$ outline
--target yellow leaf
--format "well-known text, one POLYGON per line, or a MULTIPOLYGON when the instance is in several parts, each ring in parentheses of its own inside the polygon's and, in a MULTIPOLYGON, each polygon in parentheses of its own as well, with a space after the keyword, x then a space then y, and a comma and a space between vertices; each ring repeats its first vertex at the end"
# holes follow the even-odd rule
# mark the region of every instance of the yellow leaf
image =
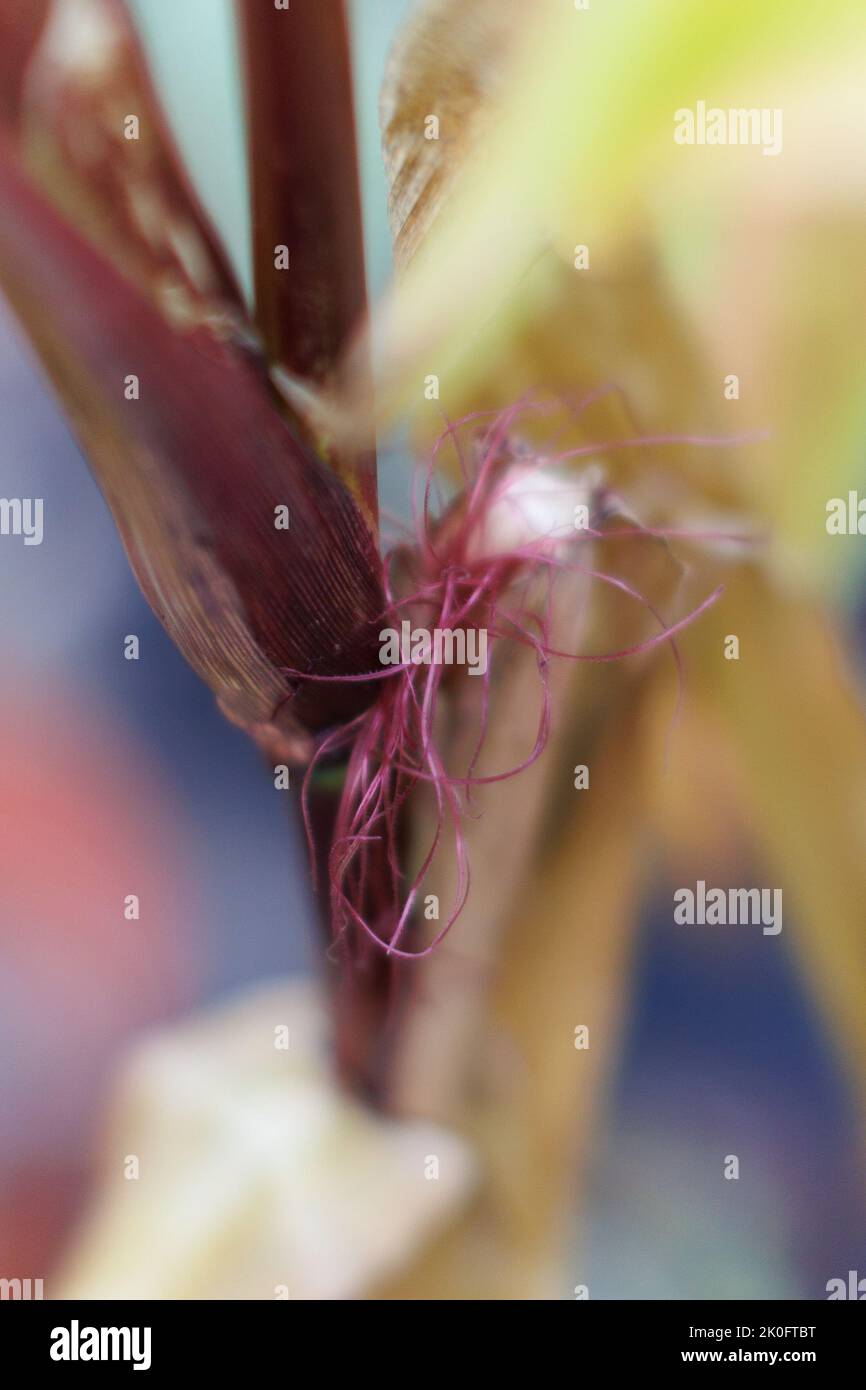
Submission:
POLYGON ((738 752, 744 791, 743 811, 755 841, 783 890, 784 936, 793 940, 808 981, 822 1006, 831 1034, 837 1037, 862 1102, 866 1106, 866 1011, 862 1005, 866 967, 866 723, 861 698, 838 636, 819 607, 788 601, 757 573, 743 573, 731 584, 714 621, 705 623, 699 635, 703 650, 701 686, 720 712, 732 747, 738 752), (740 636, 740 660, 724 661, 720 639, 722 629, 740 636))
MULTIPOLYGON (((537 257, 552 243, 570 262, 575 244, 584 244, 609 268, 617 251, 643 230, 640 212, 681 151, 673 139, 675 110, 707 96, 743 101, 743 50, 749 53, 748 76, 788 60, 804 44, 828 47, 862 30, 862 22, 843 0, 816 7, 812 0, 770 0, 742 9, 721 0, 692 5, 666 0, 650 6, 638 0, 580 10, 555 0, 537 0, 496 104, 496 118, 486 124, 454 179, 449 198, 380 319, 378 337, 378 369, 386 417, 407 406, 426 375, 450 376, 471 368, 477 334, 511 293, 517 322, 521 321, 520 284, 537 257)), ((456 66, 443 57, 440 85, 447 91, 456 66)), ((451 51, 461 52, 464 40, 459 20, 451 32, 451 51)))

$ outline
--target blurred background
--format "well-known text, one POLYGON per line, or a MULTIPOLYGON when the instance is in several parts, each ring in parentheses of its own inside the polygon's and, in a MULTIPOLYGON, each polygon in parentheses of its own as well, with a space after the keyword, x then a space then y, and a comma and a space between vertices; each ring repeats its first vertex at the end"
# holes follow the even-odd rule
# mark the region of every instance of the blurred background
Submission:
MULTIPOLYGON (((88 1192, 103 1107, 118 1065, 144 1031, 252 983, 314 969, 314 930, 304 852, 289 806, 249 741, 226 721, 161 629, 132 580, 114 524, 9 312, 0 305, 0 495, 44 497, 45 535, 39 548, 9 536, 0 541, 1 702, 4 737, 0 793, 0 1275, 49 1278, 88 1192), (126 635, 140 637, 140 660, 123 659, 126 635), (124 920, 124 898, 140 897, 140 920, 124 920)), ((584 1226, 589 1236, 573 1275, 599 1298, 820 1298, 829 1278, 866 1268, 866 1205, 855 1118, 832 1046, 785 951, 758 932, 684 933, 673 927, 667 898, 646 902, 626 1035, 593 1164, 584 1226), (737 1184, 717 1181, 720 1155, 738 1153, 743 1175, 737 1184)), ((212 0, 134 0, 161 93, 201 193, 243 274, 247 265, 245 172, 229 8, 212 0)), ((409 0, 356 0, 353 8, 356 87, 371 301, 382 292, 391 271, 376 105, 387 48, 409 0)), ((405 507, 409 468, 399 442, 383 441, 382 488, 387 506, 405 507)), ((866 652, 866 591, 855 586, 848 620, 852 643, 866 652)))

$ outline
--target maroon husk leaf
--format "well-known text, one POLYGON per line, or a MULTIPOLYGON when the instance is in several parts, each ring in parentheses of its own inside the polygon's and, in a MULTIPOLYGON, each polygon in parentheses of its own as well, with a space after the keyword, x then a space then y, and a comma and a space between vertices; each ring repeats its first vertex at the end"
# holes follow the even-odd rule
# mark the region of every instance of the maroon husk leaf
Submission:
POLYGON ((41 33, 50 5, 50 0, 0 0, 0 122, 13 127, 18 122, 23 87, 27 64, 41 33))
MULTIPOLYGON (((245 313, 236 278, 189 180, 151 82, 137 35, 121 0, 91 0, 99 39, 87 49, 59 43, 52 14, 35 42, 13 44, 17 67, 3 66, 2 108, 14 104, 16 119, 11 124, 18 155, 29 174, 67 219, 156 301, 171 303, 174 313, 191 317, 216 312, 241 318, 245 313), (124 138, 124 120, 130 115, 138 119, 138 139, 124 138)), ((0 0, 0 33, 11 38, 22 31, 15 0, 0 0)))
POLYGON ((259 365, 210 324, 177 325, 64 222, 21 173, 6 141, 0 144, 0 282, 37 349, 65 405, 117 523, 134 570, 154 610, 185 656, 214 691, 225 713, 267 743, 345 719, 368 703, 375 691, 363 684, 296 684, 286 672, 355 673, 375 669, 378 621, 383 607, 379 561, 372 535, 346 487, 298 439, 274 407, 259 365), (133 373, 140 378, 140 400, 124 399, 124 378, 133 373), (275 529, 275 508, 289 507, 290 529, 275 529))
MULTIPOLYGON (((366 287, 348 32, 344 0, 294 0, 287 11, 250 0, 238 0, 246 83, 248 140, 251 178, 256 320, 269 358, 295 378, 327 391, 346 346, 366 314, 366 287), (274 268, 276 246, 287 246, 290 257, 289 269, 274 268)), ((349 453, 335 451, 329 459, 357 497, 374 528, 377 515, 375 456, 372 446, 349 453)), ((369 358, 361 363, 366 395, 371 393, 369 358)))

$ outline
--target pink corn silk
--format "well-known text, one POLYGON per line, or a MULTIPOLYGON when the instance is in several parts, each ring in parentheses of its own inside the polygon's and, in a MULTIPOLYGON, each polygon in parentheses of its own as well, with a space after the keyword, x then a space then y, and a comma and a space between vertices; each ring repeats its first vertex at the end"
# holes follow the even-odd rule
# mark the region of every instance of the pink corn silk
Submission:
MULTIPOLYGON (((743 543, 753 538, 712 531, 692 532, 663 528, 583 529, 567 540, 544 535, 496 554, 485 542, 485 528, 493 507, 507 494, 511 478, 503 478, 503 466, 514 461, 513 428, 526 411, 547 412, 556 406, 547 400, 526 397, 502 411, 473 413, 447 425, 433 447, 426 469, 420 506, 414 481, 410 538, 396 545, 383 560, 384 625, 397 628, 408 612, 428 611, 428 629, 487 628, 488 658, 481 685, 478 735, 468 769, 460 776, 446 768, 435 738, 437 704, 449 668, 408 662, 354 675, 286 674, 315 682, 379 681, 380 696, 354 720, 322 736, 303 779, 302 809, 316 879, 317 872, 310 798, 317 769, 339 755, 348 757, 327 860, 333 945, 346 961, 370 965, 370 948, 396 960, 419 960, 434 951, 457 920, 469 896, 470 872, 463 824, 474 787, 515 777, 538 760, 546 746, 551 724, 549 661, 617 662, 668 642, 676 659, 680 692, 684 673, 675 637, 719 599, 722 585, 670 626, 647 598, 625 580, 580 562, 580 548, 589 539, 645 535, 743 543), (660 631, 632 646, 601 653, 564 652, 550 646, 551 611, 557 574, 577 572, 614 588, 645 607, 660 631), (488 728, 492 653, 498 642, 518 642, 534 651, 539 677, 539 712, 532 751, 517 765, 482 777, 475 770, 488 728), (431 865, 446 836, 451 839, 458 872, 455 896, 443 926, 427 944, 412 950, 406 939, 431 865), (401 813, 413 791, 424 782, 432 789, 436 810, 435 830, 423 861, 409 882, 399 864, 401 813), (443 447, 450 441, 457 453, 465 490, 437 522, 430 513, 434 470, 443 447), (544 600, 530 610, 511 601, 517 578, 543 578, 544 600), (470 460, 459 433, 487 418, 491 421, 475 440, 475 456, 470 460), (396 595, 397 567, 415 583, 409 594, 396 595)), ((551 468, 564 461, 627 448, 681 444, 721 446, 743 443, 747 438, 664 434, 599 442, 518 462, 527 469, 551 468)), ((582 398, 574 408, 580 410, 616 386, 607 386, 582 398)))

